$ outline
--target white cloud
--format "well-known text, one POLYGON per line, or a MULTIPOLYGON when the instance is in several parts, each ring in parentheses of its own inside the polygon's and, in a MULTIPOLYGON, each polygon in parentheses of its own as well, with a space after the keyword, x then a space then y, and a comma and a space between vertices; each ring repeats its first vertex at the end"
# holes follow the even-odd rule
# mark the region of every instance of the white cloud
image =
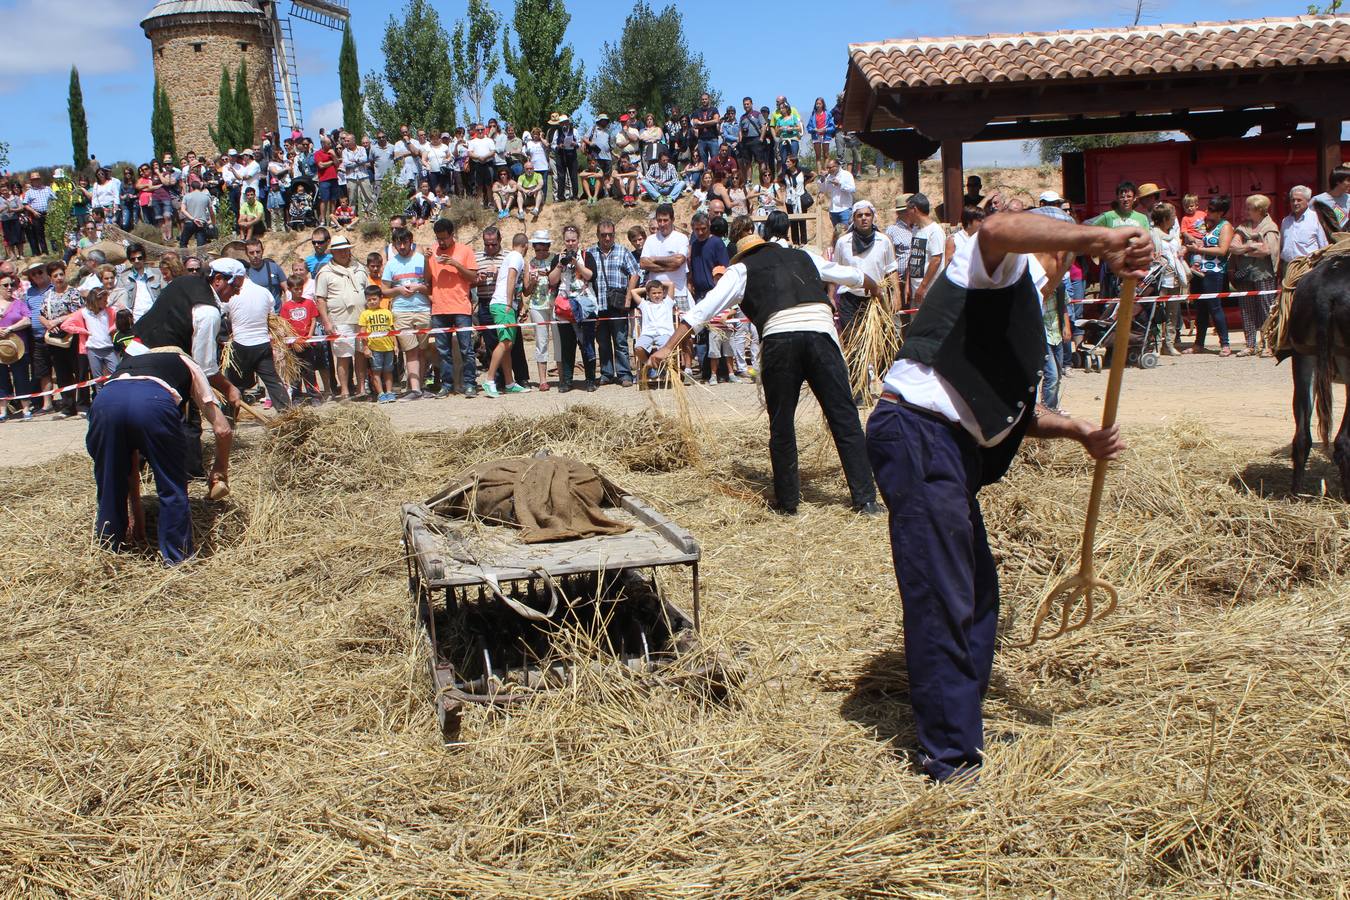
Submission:
POLYGON ((84 73, 122 72, 134 68, 139 57, 149 55, 149 44, 138 24, 152 4, 144 0, 19 0, 12 8, 3 10, 4 21, 17 24, 20 31, 15 40, 7 41, 4 52, 0 54, 0 76, 25 76, 66 72, 74 64, 84 73))
POLYGON ((319 129, 323 128, 330 132, 342 126, 342 103, 339 99, 327 102, 304 113, 306 132, 317 135, 319 129))

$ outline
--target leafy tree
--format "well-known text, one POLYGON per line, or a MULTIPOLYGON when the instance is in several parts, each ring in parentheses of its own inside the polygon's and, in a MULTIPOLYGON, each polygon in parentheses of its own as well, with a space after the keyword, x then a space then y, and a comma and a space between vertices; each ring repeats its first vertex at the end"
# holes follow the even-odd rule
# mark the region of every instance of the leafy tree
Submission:
POLYGON ((89 160, 87 119, 83 103, 81 86, 77 69, 72 65, 70 76, 68 99, 68 111, 70 123, 73 154, 73 167, 77 173, 84 168, 89 160))
POLYGON ((513 49, 509 31, 503 28, 503 63, 512 80, 497 83, 493 93, 496 109, 500 115, 519 129, 541 127, 552 110, 573 114, 585 98, 584 68, 581 64, 573 65, 573 48, 563 42, 570 16, 562 0, 515 0, 513 20, 517 47, 513 49))
POLYGON ((1310 15, 1334 15, 1338 14, 1343 4, 1343 0, 1331 0, 1325 5, 1320 7, 1315 4, 1309 4, 1307 10, 1310 15))
POLYGON ((178 155, 175 144, 173 113, 167 93, 156 77, 154 86, 151 122, 151 132, 155 158, 161 158, 167 153, 176 159, 178 155))
POLYGON ((10 145, 4 141, 0 141, 0 168, 8 167, 9 162, 9 155, 10 145))
POLYGON ((681 14, 676 6, 670 4, 657 14, 645 0, 638 0, 627 20, 617 43, 606 42, 602 48, 600 69, 590 83, 591 106, 598 111, 621 110, 630 106, 660 114, 675 104, 686 110, 697 108, 701 93, 708 91, 709 75, 702 55, 690 50, 683 31, 681 14))
POLYGON ((344 33, 338 60, 338 70, 340 90, 343 112, 343 126, 345 130, 354 134, 359 142, 365 132, 365 119, 356 49, 349 22, 344 27, 344 33))
POLYGON ((465 19, 457 23, 451 37, 451 57, 453 70, 466 98, 472 103, 476 122, 483 122, 483 105, 488 87, 496 76, 501 61, 496 46, 497 31, 501 26, 501 17, 483 0, 469 0, 465 19))
POLYGON ((1036 151, 1042 163, 1051 164, 1059 163, 1062 154, 1090 149, 1113 147, 1128 144, 1153 142, 1160 139, 1160 132, 1139 132, 1095 135, 1054 137, 1025 142, 1024 147, 1028 152, 1036 151))
POLYGON ((365 92, 369 119, 390 134, 397 134, 399 124, 408 124, 411 128, 444 129, 455 123, 455 99, 457 91, 449 56, 449 40, 436 11, 426 0, 409 0, 401 15, 388 18, 382 44, 385 61, 383 73, 372 72, 366 77, 365 92))
POLYGON ((234 91, 234 103, 237 122, 233 144, 240 149, 254 146, 256 131, 254 112, 248 85, 246 61, 241 59, 237 73, 234 91))
POLYGON ((218 103, 217 122, 214 127, 208 127, 208 132, 218 151, 222 153, 234 145, 234 139, 237 132, 237 118, 234 96, 227 67, 222 65, 221 81, 218 93, 218 103))

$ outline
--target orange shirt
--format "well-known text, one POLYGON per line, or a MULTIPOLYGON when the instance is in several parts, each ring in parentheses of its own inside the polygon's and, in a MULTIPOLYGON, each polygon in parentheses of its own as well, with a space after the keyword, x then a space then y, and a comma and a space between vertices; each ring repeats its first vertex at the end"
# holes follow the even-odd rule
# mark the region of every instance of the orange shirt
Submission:
MULTIPOLYGON (((470 296, 474 285, 473 280, 464 277, 454 266, 440 261, 441 250, 433 245, 425 254, 427 272, 430 282, 430 293, 431 313, 435 315, 472 315, 470 296)), ((472 271, 476 268, 475 252, 466 244, 457 241, 450 253, 451 257, 472 271)))

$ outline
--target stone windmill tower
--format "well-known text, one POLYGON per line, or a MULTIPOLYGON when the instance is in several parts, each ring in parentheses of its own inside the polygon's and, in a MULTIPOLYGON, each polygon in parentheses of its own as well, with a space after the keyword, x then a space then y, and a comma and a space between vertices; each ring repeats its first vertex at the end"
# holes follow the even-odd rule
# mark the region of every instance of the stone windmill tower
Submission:
POLYGON ((242 60, 247 63, 248 87, 255 115, 254 132, 302 127, 302 118, 290 15, 334 29, 341 29, 348 18, 347 0, 292 0, 289 16, 280 16, 276 0, 159 0, 140 23, 152 45, 154 70, 169 99, 174 115, 175 141, 180 153, 193 150, 203 155, 215 152, 207 129, 216 123, 219 84, 222 64, 233 74, 242 60))

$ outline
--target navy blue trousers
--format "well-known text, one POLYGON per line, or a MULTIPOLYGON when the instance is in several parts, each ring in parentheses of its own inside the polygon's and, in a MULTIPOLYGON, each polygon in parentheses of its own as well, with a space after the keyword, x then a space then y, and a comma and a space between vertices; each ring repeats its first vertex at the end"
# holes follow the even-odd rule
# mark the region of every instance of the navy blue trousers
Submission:
POLYGON ((158 540, 164 562, 172 565, 186 559, 193 551, 188 495, 187 450, 180 408, 164 388, 147 380, 114 380, 105 385, 97 394, 89 410, 86 447, 93 460, 98 502, 96 529, 99 539, 112 549, 119 550, 128 526, 129 475, 132 471, 132 453, 138 450, 154 474, 159 501, 158 540))
POLYGON ((867 447, 878 488, 888 508, 893 561, 902 602, 905 652, 911 700, 924 769, 938 781, 981 765, 983 745, 982 701, 988 689, 993 661, 999 602, 997 576, 976 494, 980 484, 980 457, 974 440, 961 429, 883 399, 867 422, 867 447))

